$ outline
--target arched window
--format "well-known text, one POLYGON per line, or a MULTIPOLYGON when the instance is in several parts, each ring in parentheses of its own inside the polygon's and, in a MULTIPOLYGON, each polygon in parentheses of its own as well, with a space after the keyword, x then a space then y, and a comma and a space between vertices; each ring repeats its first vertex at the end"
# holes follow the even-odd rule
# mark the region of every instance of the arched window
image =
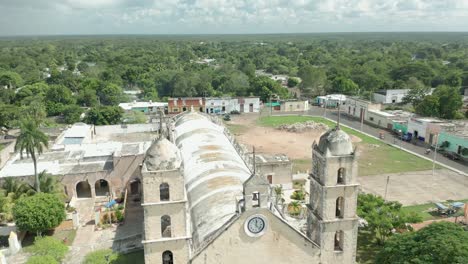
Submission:
POLYGON ((252 207, 260 207, 260 194, 257 190, 257 192, 253 192, 252 195, 252 207))
POLYGON ((163 251, 162 258, 162 263, 165 264, 173 264, 173 255, 171 251, 165 251, 164 253, 163 251))
POLYGON ((344 198, 342 197, 338 197, 336 200, 336 217, 339 218, 343 218, 344 216, 344 198))
POLYGON ((345 172, 345 168, 339 168, 337 174, 337 184, 344 184, 345 172))
POLYGON ((162 237, 171 237, 171 220, 170 216, 166 215, 165 215, 161 217, 161 231, 162 237))
POLYGON ((169 185, 166 183, 162 183, 160 186, 160 201, 169 201, 170 195, 169 189, 169 185))
POLYGON ((337 251, 343 251, 343 247, 344 233, 343 231, 336 231, 335 235, 334 244, 334 250, 337 251))

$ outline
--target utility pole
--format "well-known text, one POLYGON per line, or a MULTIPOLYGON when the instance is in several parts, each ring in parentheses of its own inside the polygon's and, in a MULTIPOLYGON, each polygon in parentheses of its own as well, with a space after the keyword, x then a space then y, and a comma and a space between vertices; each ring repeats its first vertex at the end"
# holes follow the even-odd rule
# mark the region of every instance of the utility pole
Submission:
POLYGON ((387 176, 387 182, 386 180, 385 190, 384 201, 386 201, 387 194, 389 181, 390 180, 390 176, 387 176))
MULTIPOLYGON (((435 164, 437 153, 437 149, 438 145, 436 140, 436 142, 434 152, 433 160, 432 175, 432 188, 434 188, 435 178, 435 164)), ((434 202, 434 191, 436 190, 432 190, 432 199, 434 202)), ((437 141, 438 139, 438 134, 437 136, 437 141)))

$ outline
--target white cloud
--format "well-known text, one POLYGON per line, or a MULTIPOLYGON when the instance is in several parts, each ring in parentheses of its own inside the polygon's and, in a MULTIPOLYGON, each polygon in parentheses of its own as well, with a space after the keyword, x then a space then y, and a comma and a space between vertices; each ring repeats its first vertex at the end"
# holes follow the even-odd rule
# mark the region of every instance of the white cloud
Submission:
POLYGON ((465 30, 463 26, 468 24, 468 0, 295 0, 291 1, 287 0, 13 0, 0 0, 0 8, 2 12, 0 19, 0 35, 21 34, 65 34, 88 33, 92 34, 111 33, 232 33, 346 31, 375 31, 460 30, 465 30))

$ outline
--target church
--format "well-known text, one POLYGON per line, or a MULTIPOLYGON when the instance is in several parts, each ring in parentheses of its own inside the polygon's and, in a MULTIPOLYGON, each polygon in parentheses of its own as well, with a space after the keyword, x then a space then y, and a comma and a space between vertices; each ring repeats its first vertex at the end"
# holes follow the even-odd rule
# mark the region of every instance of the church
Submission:
POLYGON ((192 110, 178 115, 165 122, 166 126, 161 126, 159 138, 153 142, 141 167, 143 188, 142 205, 144 209, 144 235, 143 239, 145 263, 174 264, 191 263, 195 264, 226 263, 299 263, 355 263, 358 221, 356 211, 358 188, 356 150, 353 146, 350 138, 338 125, 321 136, 320 140, 312 146, 312 172, 310 176, 310 200, 307 206, 307 219, 304 228, 298 228, 288 222, 274 202, 273 193, 267 179, 254 172, 229 138, 225 127, 209 116, 192 110))

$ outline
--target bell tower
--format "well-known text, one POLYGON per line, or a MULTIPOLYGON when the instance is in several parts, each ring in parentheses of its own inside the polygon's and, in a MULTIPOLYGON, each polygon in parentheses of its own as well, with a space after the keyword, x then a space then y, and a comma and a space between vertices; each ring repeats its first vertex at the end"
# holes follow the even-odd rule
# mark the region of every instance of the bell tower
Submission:
POLYGON ((160 133, 159 138, 153 142, 146 154, 145 160, 142 165, 143 197, 142 205, 144 210, 144 237, 142 242, 144 247, 145 263, 165 264, 180 263, 187 263, 189 260, 189 244, 190 238, 189 221, 187 211, 188 206, 187 201, 183 175, 182 174, 183 165, 179 150, 176 146, 165 137, 164 133, 160 133))
POLYGON ((350 138, 348 134, 341 130, 338 123, 336 128, 330 130, 321 136, 319 143, 314 142, 312 149, 312 172, 310 176, 310 199, 308 219, 307 235, 321 247, 321 259, 322 263, 355 263, 357 239, 358 218, 356 214, 357 198, 359 187, 357 180, 357 159, 356 150, 353 146, 350 138))

